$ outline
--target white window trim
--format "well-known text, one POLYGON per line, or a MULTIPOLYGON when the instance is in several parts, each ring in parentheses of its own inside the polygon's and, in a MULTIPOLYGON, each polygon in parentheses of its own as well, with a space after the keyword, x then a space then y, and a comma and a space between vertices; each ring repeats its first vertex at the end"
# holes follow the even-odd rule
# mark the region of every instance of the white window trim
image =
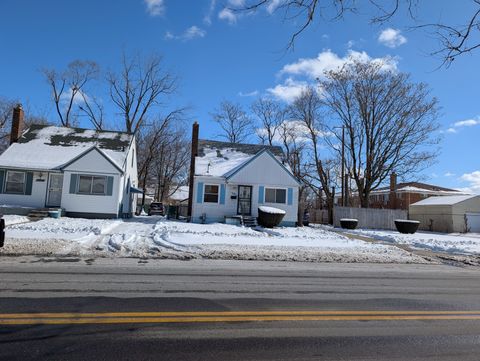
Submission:
MULTIPOLYGON (((203 199, 202 199, 204 204, 220 204, 220 191, 221 185, 219 184, 207 184, 205 183, 203 187, 203 199), (218 187, 217 202, 206 202, 205 199, 206 192, 205 190, 207 186, 216 186, 218 187)), ((211 194, 213 193, 208 193, 211 194)))
POLYGON ((107 194, 108 181, 107 176, 102 175, 82 174, 78 174, 78 179, 77 183, 76 192, 77 195, 94 196, 106 196, 107 194), (80 178, 82 177, 88 177, 92 178, 92 180, 90 189, 90 193, 84 193, 79 191, 80 185, 80 178), (93 178, 104 178, 105 182, 104 192, 102 193, 93 193, 93 178))
POLYGON ((280 204, 287 205, 288 203, 288 188, 282 187, 268 186, 264 186, 264 191, 263 198, 264 204, 271 204, 269 205, 280 204), (285 202, 283 203, 278 202, 278 203, 267 202, 266 199, 266 190, 269 189, 273 189, 278 190, 276 189, 281 189, 285 190, 286 194, 285 195, 285 202))
POLYGON ((26 191, 26 172, 19 171, 7 170, 5 174, 4 190, 3 190, 5 194, 18 195, 25 195, 26 191), (7 191, 8 175, 10 173, 22 173, 23 175, 23 188, 22 192, 9 192, 7 191))

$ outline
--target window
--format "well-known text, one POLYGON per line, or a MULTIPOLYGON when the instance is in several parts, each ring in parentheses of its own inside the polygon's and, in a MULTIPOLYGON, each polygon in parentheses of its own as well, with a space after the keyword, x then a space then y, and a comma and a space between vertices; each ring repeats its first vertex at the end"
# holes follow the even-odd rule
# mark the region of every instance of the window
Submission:
POLYGON ((8 171, 7 170, 6 184, 5 189, 5 193, 16 194, 24 194, 25 192, 25 187, 26 179, 25 174, 24 172, 8 171))
POLYGON ((102 176, 92 176, 80 175, 79 178, 78 190, 78 194, 102 195, 106 194, 106 177, 102 176))
POLYGON ((204 202, 207 203, 218 203, 219 195, 219 186, 217 185, 205 185, 204 192, 204 202))
POLYGON ((265 202, 268 203, 276 203, 285 204, 286 202, 286 189, 266 188, 265 191, 265 202))

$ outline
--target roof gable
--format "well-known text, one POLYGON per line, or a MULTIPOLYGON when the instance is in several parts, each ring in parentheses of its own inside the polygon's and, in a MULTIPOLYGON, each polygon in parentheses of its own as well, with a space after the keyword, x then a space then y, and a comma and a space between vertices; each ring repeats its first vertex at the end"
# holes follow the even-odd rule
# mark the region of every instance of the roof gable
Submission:
POLYGON ((121 168, 101 150, 98 148, 94 146, 94 147, 88 149, 70 161, 60 167, 59 169, 65 169, 72 165, 87 155, 92 152, 96 152, 97 153, 108 162, 116 169, 121 173, 123 174, 124 172, 122 168, 121 168))
POLYGON ((259 158, 261 155, 266 154, 270 158, 284 171, 298 184, 300 183, 298 180, 292 173, 289 169, 285 167, 285 165, 280 162, 268 149, 263 149, 254 156, 252 157, 248 160, 237 167, 233 169, 224 175, 226 179, 230 179, 232 178, 239 173, 239 172, 255 162, 255 160, 259 158))

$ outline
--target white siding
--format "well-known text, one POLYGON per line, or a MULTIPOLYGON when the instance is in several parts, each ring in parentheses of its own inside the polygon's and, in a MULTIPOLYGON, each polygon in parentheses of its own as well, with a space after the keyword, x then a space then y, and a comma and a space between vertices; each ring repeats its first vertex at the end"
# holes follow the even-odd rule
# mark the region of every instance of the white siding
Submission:
POLYGON ((47 190, 48 178, 48 172, 33 172, 32 193, 31 195, 0 194, 0 204, 37 208, 41 208, 45 207, 45 199, 47 190), (42 177, 39 175, 42 174, 42 177))
POLYGON ((123 189, 122 178, 120 173, 117 168, 112 165, 105 157, 96 150, 92 150, 65 168, 64 175, 62 202, 62 207, 68 212, 87 213, 110 214, 118 214, 120 201, 121 189, 123 189), (71 194, 70 191, 71 174, 86 174, 112 176, 114 180, 113 185, 113 191, 111 196, 105 195, 91 195, 71 194))
POLYGON ((227 181, 222 178, 216 177, 196 176, 194 182, 192 216, 194 222, 200 222, 199 218, 204 214, 206 215, 206 222, 223 222, 225 216, 230 216, 237 215, 237 205, 238 199, 232 199, 232 196, 238 196, 238 185, 252 186, 252 216, 258 217, 258 206, 265 205, 285 210, 286 214, 283 221, 293 225, 297 221, 298 201, 298 184, 292 176, 268 154, 265 152, 251 162, 233 176, 227 181), (199 203, 197 201, 198 182, 206 184, 226 184, 225 204, 199 203), (259 204, 259 192, 260 186, 267 188, 283 188, 287 190, 287 204, 269 203, 259 204), (293 191, 292 204, 288 206, 288 188, 292 188, 293 191))

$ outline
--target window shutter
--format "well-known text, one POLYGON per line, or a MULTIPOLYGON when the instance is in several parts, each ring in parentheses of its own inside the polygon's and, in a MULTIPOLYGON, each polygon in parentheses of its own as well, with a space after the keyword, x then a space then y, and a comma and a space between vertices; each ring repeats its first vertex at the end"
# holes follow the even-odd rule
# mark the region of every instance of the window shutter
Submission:
POLYGON ((203 203, 203 182, 198 182, 197 185, 197 203, 203 203))
POLYGON ((27 172, 26 175, 26 182, 25 193, 26 195, 30 195, 32 194, 33 176, 33 172, 27 172))
POLYGON ((293 203, 293 188, 288 188, 288 205, 292 205, 293 203))
POLYGON ((113 194, 113 187, 114 177, 112 176, 108 176, 107 179, 107 195, 110 196, 113 194))
POLYGON ((259 204, 263 204, 264 202, 264 186, 259 186, 258 201, 259 204))
POLYGON ((70 194, 75 194, 76 192, 78 177, 78 175, 76 174, 71 174, 70 186, 69 191, 70 194))
POLYGON ((5 178, 5 170, 0 170, 0 193, 3 193, 5 178))
POLYGON ((222 184, 220 186, 220 204, 225 204, 225 186, 226 185, 222 184))

